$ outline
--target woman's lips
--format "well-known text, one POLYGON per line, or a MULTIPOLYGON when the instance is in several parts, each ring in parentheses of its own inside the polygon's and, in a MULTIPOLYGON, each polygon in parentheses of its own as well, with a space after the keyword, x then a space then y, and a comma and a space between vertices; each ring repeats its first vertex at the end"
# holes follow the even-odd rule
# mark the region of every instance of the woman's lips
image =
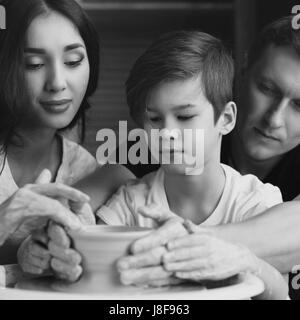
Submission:
POLYGON ((69 106, 72 101, 71 99, 64 99, 60 100, 56 100, 40 101, 40 103, 45 110, 52 113, 62 113, 66 111, 69 107, 69 106))

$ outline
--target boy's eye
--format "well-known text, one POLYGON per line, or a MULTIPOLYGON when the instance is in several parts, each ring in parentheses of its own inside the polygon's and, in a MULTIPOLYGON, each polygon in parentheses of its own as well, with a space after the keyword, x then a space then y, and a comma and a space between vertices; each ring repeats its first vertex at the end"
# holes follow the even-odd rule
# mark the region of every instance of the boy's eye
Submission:
POLYGON ((152 122, 158 122, 162 119, 159 117, 149 117, 149 120, 152 122))
POLYGON ((186 121, 190 120, 196 116, 194 115, 189 115, 183 116, 184 115, 180 116, 177 116, 177 119, 181 121, 186 121))

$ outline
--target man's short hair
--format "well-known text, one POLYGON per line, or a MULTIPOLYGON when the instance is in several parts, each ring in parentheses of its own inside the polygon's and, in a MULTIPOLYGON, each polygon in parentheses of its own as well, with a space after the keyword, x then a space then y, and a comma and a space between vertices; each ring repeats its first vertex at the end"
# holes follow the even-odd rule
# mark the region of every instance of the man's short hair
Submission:
POLYGON ((231 54, 223 45, 222 41, 206 33, 198 31, 174 31, 163 35, 148 48, 136 61, 131 70, 126 83, 127 102, 130 109, 130 113, 133 119, 141 126, 143 126, 143 117, 149 95, 154 88, 161 83, 166 82, 180 80, 186 80, 192 78, 199 78, 199 84, 204 92, 205 96, 212 105, 214 109, 215 121, 217 121, 227 102, 232 101, 232 94, 234 74, 234 64, 231 54))
POLYGON ((251 48, 248 56, 247 67, 250 68, 259 60, 265 49, 272 45, 279 47, 290 47, 294 49, 300 57, 300 30, 293 29, 292 23, 293 15, 289 15, 281 18, 265 26, 261 32, 258 36, 255 43, 251 48))

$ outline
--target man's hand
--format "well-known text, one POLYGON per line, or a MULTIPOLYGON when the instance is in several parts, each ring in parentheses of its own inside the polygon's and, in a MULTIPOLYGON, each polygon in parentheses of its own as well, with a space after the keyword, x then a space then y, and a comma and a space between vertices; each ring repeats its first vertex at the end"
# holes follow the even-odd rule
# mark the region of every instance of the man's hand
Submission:
POLYGON ((222 280, 230 277, 242 272, 250 271, 257 272, 257 258, 245 247, 235 244, 230 243, 212 236, 201 227, 197 227, 192 222, 186 222, 186 226, 189 232, 194 232, 179 238, 169 241, 167 245, 168 252, 163 257, 163 263, 164 267, 167 271, 175 273, 175 276, 180 279, 186 279, 195 281, 212 280, 222 280))

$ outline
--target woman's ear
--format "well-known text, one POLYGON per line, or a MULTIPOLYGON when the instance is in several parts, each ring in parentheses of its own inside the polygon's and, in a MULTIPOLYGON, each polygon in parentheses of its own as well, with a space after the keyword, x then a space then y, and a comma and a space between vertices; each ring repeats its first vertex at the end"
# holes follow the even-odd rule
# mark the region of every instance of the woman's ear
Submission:
POLYGON ((220 128, 220 133, 223 135, 225 135, 229 133, 234 129, 236 121, 237 113, 237 108, 236 104, 232 101, 231 101, 226 104, 224 109, 221 115, 219 120, 221 121, 219 122, 220 128))

